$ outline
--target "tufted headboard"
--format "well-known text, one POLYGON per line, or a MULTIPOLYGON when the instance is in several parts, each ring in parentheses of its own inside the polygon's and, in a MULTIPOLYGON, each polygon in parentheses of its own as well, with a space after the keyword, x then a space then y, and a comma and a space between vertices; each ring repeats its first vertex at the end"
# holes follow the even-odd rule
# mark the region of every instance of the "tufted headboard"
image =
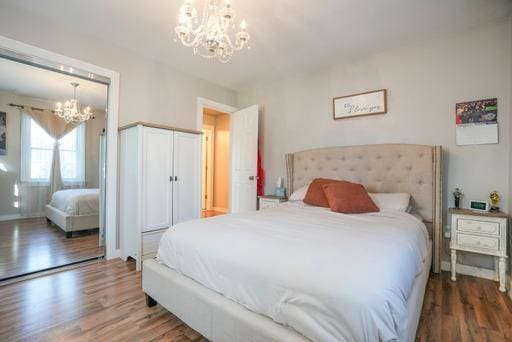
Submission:
POLYGON ((369 145, 323 148, 315 149, 292 153, 286 155, 288 194, 308 183, 315 178, 323 178, 342 179, 363 184, 369 192, 403 192, 410 193, 415 211, 421 215, 430 231, 433 242, 433 270, 438 273, 440 269, 440 256, 442 237, 441 208, 441 146, 398 144, 380 144, 378 145, 369 145))

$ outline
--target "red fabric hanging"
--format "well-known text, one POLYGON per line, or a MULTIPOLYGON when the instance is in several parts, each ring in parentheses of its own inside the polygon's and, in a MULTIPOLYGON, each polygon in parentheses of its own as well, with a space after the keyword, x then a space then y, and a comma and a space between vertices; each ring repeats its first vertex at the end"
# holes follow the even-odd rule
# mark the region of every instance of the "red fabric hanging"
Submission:
POLYGON ((257 171, 257 195, 259 196, 263 196, 264 194, 264 171, 262 163, 259 139, 258 141, 258 150, 257 171))

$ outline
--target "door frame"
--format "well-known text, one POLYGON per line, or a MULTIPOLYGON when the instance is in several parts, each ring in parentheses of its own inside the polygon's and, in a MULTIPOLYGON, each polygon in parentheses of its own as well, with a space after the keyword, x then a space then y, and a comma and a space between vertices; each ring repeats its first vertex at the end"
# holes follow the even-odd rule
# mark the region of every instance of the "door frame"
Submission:
MULTIPOLYGON (((202 131, 203 123, 203 112, 205 108, 213 109, 230 115, 238 110, 238 108, 225 104, 208 99, 200 97, 197 98, 196 121, 196 130, 202 131)), ((199 192, 197 195, 200 199, 200 203, 202 203, 202 187, 199 187, 199 192)), ((230 198, 230 191, 228 191, 228 213, 231 209, 230 198)), ((200 162, 200 179, 202 180, 203 175, 202 164, 200 162)), ((228 189, 232 188, 231 187, 231 177, 229 177, 228 189)), ((229 159, 229 170, 231 170, 231 153, 229 159)), ((201 143, 201 157, 203 152, 202 149, 203 147, 201 143)), ((231 130, 231 119, 230 121, 230 132, 231 130)))
MULTIPOLYGON (((215 130, 215 126, 211 125, 203 124, 203 130, 211 131, 211 141, 209 141, 207 154, 205 159, 208 166, 209 173, 206 180, 206 189, 209 196, 206 200, 206 206, 205 210, 213 210, 213 192, 214 186, 213 188, 214 176, 214 156, 215 130)), ((204 170, 204 166, 203 164, 201 170, 204 170)), ((202 156, 205 151, 202 150, 202 156)), ((203 147, 203 144, 200 145, 203 147)))
POLYGON ((91 75, 96 76, 95 79, 107 79, 109 82, 108 88, 107 119, 107 134, 106 139, 107 151, 105 203, 105 259, 113 259, 120 256, 120 249, 117 248, 117 242, 120 235, 117 228, 117 194, 118 120, 120 77, 119 72, 89 63, 47 50, 40 48, 12 39, 0 35, 0 54, 7 59, 9 55, 16 54, 18 61, 30 60, 33 65, 45 68, 54 71, 59 72, 58 66, 60 66, 60 72, 66 73, 83 78, 91 78, 91 75))

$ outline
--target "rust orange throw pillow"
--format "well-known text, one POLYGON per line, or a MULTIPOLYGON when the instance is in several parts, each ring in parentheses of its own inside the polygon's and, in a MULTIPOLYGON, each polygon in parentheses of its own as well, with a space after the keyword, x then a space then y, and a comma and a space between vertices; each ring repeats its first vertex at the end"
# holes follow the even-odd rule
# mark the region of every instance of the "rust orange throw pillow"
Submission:
POLYGON ((326 207, 330 207, 326 197, 324 193, 323 186, 329 184, 339 182, 338 180, 318 178, 315 178, 310 184, 303 200, 304 203, 315 206, 326 207))
POLYGON ((325 184, 322 187, 329 204, 331 211, 348 214, 359 214, 364 213, 379 212, 380 210, 370 197, 367 191, 363 185, 344 181, 340 181, 335 183, 325 184))

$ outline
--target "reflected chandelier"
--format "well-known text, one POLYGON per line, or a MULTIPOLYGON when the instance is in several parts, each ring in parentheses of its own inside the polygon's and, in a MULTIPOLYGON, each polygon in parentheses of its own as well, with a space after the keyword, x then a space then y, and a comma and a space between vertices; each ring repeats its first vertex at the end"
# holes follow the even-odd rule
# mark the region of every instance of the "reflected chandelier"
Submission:
POLYGON ((240 30, 232 38, 229 31, 235 27, 235 12, 231 5, 231 0, 206 0, 201 22, 198 27, 198 11, 192 5, 192 0, 188 0, 180 7, 179 18, 179 24, 175 29, 176 36, 175 41, 180 41, 184 46, 193 48, 194 53, 209 59, 216 58, 226 64, 231 58, 234 52, 243 49, 248 43, 250 36, 247 30, 247 23, 243 19, 240 24, 240 30))
POLYGON ((91 109, 88 105, 83 111, 81 111, 80 104, 77 98, 76 93, 77 88, 80 84, 74 82, 70 84, 74 88, 73 93, 73 99, 65 102, 64 105, 60 102, 57 102, 54 114, 64 119, 66 123, 78 123, 86 121, 93 117, 93 112, 92 114, 91 109))

